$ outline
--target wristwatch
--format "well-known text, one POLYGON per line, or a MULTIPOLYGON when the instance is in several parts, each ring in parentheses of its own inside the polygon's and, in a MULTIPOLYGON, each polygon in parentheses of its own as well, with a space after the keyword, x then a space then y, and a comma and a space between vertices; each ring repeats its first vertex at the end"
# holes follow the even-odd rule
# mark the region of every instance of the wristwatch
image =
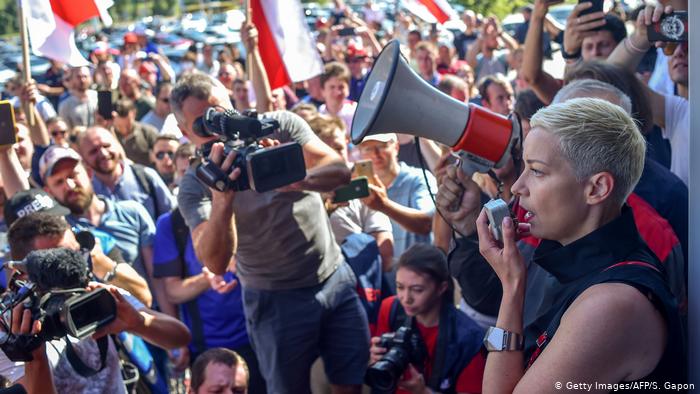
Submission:
POLYGON ((522 351, 524 348, 524 337, 520 334, 512 332, 496 327, 489 327, 486 333, 483 341, 484 345, 488 351, 494 351, 498 352, 505 351, 522 351))
POLYGON ((107 272, 103 278, 103 282, 106 283, 107 283, 113 280, 116 276, 116 274, 117 268, 119 264, 117 262, 113 267, 113 269, 109 272, 107 272))
POLYGON ((577 59, 581 57, 581 51, 580 48, 577 52, 573 53, 569 53, 564 50, 563 46, 562 45, 561 52, 562 58, 566 60, 570 60, 577 59))

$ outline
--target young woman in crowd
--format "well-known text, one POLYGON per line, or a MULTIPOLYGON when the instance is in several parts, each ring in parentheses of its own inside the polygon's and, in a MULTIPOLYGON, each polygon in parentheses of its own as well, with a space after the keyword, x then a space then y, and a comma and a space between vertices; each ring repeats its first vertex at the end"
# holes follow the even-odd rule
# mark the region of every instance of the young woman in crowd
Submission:
POLYGON ((473 321, 454 307, 452 279, 449 275, 446 256, 440 249, 428 244, 418 243, 407 250, 399 259, 396 276, 397 295, 384 300, 380 310, 375 336, 371 340, 369 377, 376 376, 376 369, 385 369, 388 349, 382 346, 380 337, 384 334, 397 331, 407 326, 414 337, 407 351, 409 364, 398 381, 397 393, 426 393, 428 389, 434 392, 480 393, 485 359, 482 349, 483 330, 473 321))

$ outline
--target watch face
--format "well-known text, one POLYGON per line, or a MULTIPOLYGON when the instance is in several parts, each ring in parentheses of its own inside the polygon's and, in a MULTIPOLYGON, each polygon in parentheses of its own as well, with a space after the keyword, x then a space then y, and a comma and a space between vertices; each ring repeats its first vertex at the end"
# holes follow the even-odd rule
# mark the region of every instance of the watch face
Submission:
POLYGON ((492 351, 502 351, 504 347, 504 340, 503 340, 505 332, 501 329, 496 327, 490 327, 486 333, 484 340, 484 344, 487 350, 492 351))

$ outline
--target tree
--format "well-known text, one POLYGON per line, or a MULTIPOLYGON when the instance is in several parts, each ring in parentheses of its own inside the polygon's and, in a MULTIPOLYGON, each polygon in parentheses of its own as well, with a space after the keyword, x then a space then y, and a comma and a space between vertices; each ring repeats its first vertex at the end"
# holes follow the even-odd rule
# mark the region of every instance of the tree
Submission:
POLYGON ((454 2, 463 5, 466 9, 470 9, 485 16, 491 15, 495 15, 501 19, 507 15, 516 12, 521 7, 527 4, 531 3, 531 1, 525 0, 455 0, 454 2))

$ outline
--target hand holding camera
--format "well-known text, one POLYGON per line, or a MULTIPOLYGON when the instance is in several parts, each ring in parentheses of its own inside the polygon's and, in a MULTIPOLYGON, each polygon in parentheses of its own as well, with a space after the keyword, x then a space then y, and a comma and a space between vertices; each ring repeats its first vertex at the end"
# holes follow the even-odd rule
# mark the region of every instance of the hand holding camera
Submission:
MULTIPOLYGON (((256 112, 248 112, 241 114, 234 110, 222 110, 210 106, 203 116, 194 121, 193 132, 202 137, 217 137, 217 141, 213 141, 203 146, 201 153, 208 157, 196 170, 197 177, 213 190, 220 192, 254 190, 258 192, 264 192, 277 189, 303 180, 307 174, 301 145, 295 142, 281 144, 268 137, 279 129, 279 122, 273 119, 259 118, 256 112)), ((234 194, 228 194, 232 198, 234 194)))

